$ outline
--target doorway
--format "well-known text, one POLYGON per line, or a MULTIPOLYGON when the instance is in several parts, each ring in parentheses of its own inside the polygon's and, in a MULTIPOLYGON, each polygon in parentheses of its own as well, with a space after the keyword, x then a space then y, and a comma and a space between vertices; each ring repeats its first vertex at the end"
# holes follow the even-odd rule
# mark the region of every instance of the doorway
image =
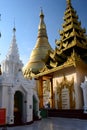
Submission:
POLYGON ((22 124, 22 120, 23 110, 23 95, 20 91, 16 91, 14 97, 14 124, 18 125, 16 124, 22 124))

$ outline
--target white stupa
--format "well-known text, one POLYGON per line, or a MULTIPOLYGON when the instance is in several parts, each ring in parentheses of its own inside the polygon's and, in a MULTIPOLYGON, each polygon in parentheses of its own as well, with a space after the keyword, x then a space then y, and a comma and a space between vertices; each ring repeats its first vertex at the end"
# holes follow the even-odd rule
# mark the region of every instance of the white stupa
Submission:
POLYGON ((15 33, 16 31, 15 26, 13 29, 13 36, 11 44, 7 55, 6 56, 5 60, 2 62, 1 67, 2 71, 2 75, 0 77, 0 108, 5 108, 6 110, 6 124, 22 123, 26 123, 34 121, 33 120, 33 101, 34 97, 36 101, 36 105, 35 108, 37 112, 39 109, 38 101, 38 97, 36 92, 34 88, 35 88, 35 81, 34 79, 30 80, 25 79, 22 72, 23 63, 22 62, 19 58, 18 48, 17 46, 15 33))

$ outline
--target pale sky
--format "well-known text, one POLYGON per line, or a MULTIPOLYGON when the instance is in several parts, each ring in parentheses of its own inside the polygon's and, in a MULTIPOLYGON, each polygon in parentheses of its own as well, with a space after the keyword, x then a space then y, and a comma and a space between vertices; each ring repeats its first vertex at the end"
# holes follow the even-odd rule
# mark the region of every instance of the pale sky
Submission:
MULTIPOLYGON (((20 58, 24 64, 25 65, 29 59, 31 52, 34 47, 35 46, 37 37, 38 31, 39 20, 40 8, 42 8, 45 16, 44 19, 46 25, 48 37, 49 42, 53 49, 55 48, 55 39, 59 39, 59 34, 58 30, 63 28, 62 27, 64 14, 64 12, 66 8, 66 0, 0 0, 0 11, 1 15, 0 28, 0 32, 2 33, 2 37, 0 39, 0 54, 1 52, 0 59, 0 63, 3 59, 4 60, 10 46, 10 45, 12 38, 12 30, 14 26, 14 18, 15 20, 16 34, 16 38, 19 51, 20 58)), ((72 1, 72 5, 77 12, 77 13, 79 17, 79 21, 81 21, 83 29, 85 27, 87 31, 87 0, 70 0, 72 1)))

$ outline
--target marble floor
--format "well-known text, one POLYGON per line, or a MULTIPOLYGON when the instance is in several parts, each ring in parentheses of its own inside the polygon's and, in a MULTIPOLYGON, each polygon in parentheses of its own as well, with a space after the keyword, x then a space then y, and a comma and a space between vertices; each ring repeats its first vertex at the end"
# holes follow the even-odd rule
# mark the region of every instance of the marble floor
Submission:
MULTIPOLYGON (((11 127, 7 127, 7 130, 87 130, 87 120, 74 119, 68 118, 58 118, 54 117, 56 118, 52 117, 53 118, 49 117, 47 118, 45 118, 39 121, 35 121, 34 123, 30 125, 20 126, 11 127)), ((1 130, 2 130, 1 126, 0 129, 1 130)))

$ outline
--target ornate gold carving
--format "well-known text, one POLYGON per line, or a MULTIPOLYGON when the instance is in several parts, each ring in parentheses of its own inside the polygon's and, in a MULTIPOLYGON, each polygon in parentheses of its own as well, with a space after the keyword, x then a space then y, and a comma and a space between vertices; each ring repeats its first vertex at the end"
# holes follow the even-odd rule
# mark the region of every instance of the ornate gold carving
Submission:
POLYGON ((50 66, 53 67, 57 67, 58 63, 59 62, 50 61, 50 66))
POLYGON ((63 44, 61 40, 55 40, 55 42, 58 48, 58 50, 61 50, 63 44))
POLYGON ((27 69, 24 71, 23 69, 23 74, 25 78, 30 79, 32 79, 32 69, 30 68, 31 69, 27 69))
POLYGON ((76 61, 80 61, 81 60, 80 55, 77 55, 77 54, 73 48, 73 51, 70 57, 68 57, 67 61, 63 64, 68 64, 73 63, 76 67, 76 61))
POLYGON ((71 2, 71 0, 66 0, 67 4, 70 4, 71 2))
POLYGON ((43 94, 46 94, 46 92, 50 92, 50 87, 49 83, 50 85, 49 80, 45 81, 44 80, 43 87, 43 94))
POLYGON ((62 91, 64 88, 65 86, 69 91, 69 96, 70 102, 69 100, 70 104, 70 109, 74 109, 75 107, 75 95, 74 84, 74 80, 73 76, 71 81, 67 80, 68 79, 64 76, 61 82, 60 83, 57 81, 56 80, 57 89, 58 103, 58 108, 61 109, 62 109, 62 91))

